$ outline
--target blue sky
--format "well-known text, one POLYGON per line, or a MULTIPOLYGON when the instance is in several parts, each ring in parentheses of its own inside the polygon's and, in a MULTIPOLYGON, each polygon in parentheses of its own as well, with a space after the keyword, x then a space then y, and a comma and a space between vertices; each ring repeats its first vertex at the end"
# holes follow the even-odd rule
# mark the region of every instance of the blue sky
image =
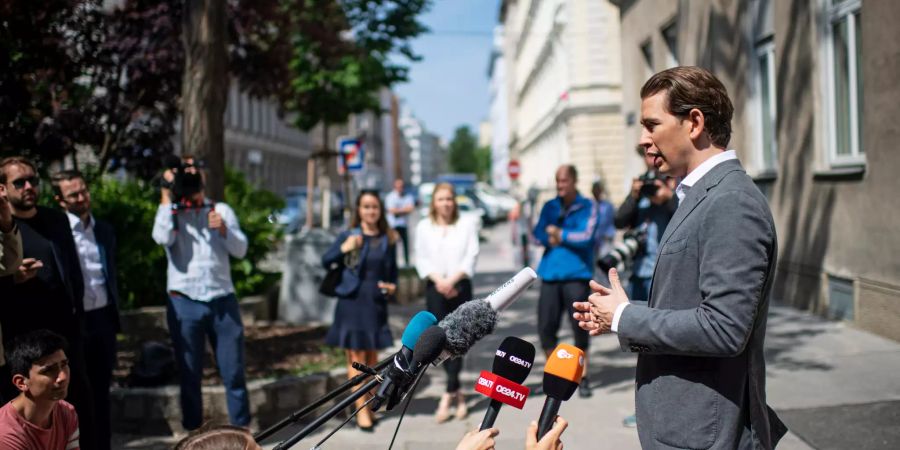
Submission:
POLYGON ((458 125, 468 124, 476 134, 479 123, 488 117, 489 100, 487 67, 492 44, 492 32, 497 23, 499 0, 434 0, 432 7, 421 19, 432 31, 413 41, 413 49, 424 59, 411 65, 409 82, 395 86, 395 91, 424 123, 428 129, 449 141, 458 125))

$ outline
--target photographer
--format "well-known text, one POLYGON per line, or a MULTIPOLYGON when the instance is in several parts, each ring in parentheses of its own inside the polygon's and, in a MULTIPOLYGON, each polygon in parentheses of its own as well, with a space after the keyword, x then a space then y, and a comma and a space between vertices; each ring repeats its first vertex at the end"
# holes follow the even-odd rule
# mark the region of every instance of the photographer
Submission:
POLYGON ((251 422, 244 366, 244 333, 237 300, 231 278, 229 257, 241 258, 245 255, 248 243, 231 208, 225 203, 214 203, 204 196, 202 175, 193 158, 185 156, 178 164, 170 164, 163 176, 162 194, 152 233, 154 241, 165 247, 168 261, 167 280, 167 320, 179 368, 181 389, 182 424, 186 430, 198 429, 203 422, 201 383, 206 337, 210 340, 225 388, 230 421, 233 425, 246 426, 251 422))
POLYGON ((650 285, 653 273, 659 241, 677 207, 677 199, 669 183, 674 180, 662 178, 654 165, 653 157, 647 155, 644 146, 637 146, 637 152, 642 157, 647 169, 645 173, 633 180, 631 192, 616 212, 614 223, 616 228, 625 230, 643 244, 635 252, 629 285, 629 297, 636 299, 649 299, 650 285))

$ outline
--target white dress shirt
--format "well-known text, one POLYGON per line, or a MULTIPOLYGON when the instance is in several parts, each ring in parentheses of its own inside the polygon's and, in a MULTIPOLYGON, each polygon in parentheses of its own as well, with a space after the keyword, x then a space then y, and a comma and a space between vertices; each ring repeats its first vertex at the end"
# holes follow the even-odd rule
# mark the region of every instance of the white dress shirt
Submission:
MULTIPOLYGON (((675 193, 679 201, 679 205, 681 204, 691 187, 697 183, 700 179, 716 166, 724 162, 738 159, 735 150, 728 150, 709 158, 688 174, 681 181, 676 188, 675 193)), ((618 305, 614 315, 611 327, 612 332, 618 332, 618 324, 624 309, 630 303, 623 303, 618 305)), ((649 299, 638 299, 645 300, 649 301, 649 299)))
POLYGON ((475 266, 479 249, 477 230, 471 219, 461 217, 455 224, 446 226, 434 224, 430 218, 424 218, 418 222, 415 232, 415 257, 417 273, 422 279, 426 278, 431 274, 437 274, 442 277, 452 276, 461 272, 471 279, 474 275, 475 266))
POLYGON ((83 304, 85 312, 96 310, 108 306, 108 297, 106 287, 106 281, 99 246, 96 239, 93 216, 89 215, 89 220, 86 225, 78 216, 66 211, 77 250, 84 284, 84 291, 83 304))
POLYGON ((209 301, 235 292, 230 271, 230 257, 243 258, 247 251, 248 243, 246 235, 241 231, 236 214, 227 204, 220 202, 214 204, 214 208, 228 228, 224 238, 219 232, 208 227, 208 207, 177 211, 177 230, 170 205, 159 205, 156 215, 152 235, 155 242, 165 247, 168 261, 167 278, 167 290, 179 292, 193 300, 202 301, 209 301))

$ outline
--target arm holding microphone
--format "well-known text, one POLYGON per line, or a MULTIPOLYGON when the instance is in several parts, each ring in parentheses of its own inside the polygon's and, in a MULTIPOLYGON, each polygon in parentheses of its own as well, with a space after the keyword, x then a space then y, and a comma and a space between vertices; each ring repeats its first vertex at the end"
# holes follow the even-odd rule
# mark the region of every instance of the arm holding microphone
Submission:
MULTIPOLYGON (((566 429, 568 425, 567 421, 561 417, 556 416, 552 429, 544 436, 540 439, 537 438, 538 426, 537 422, 532 421, 526 432, 525 450, 563 450, 563 444, 560 438, 562 434, 566 429)), ((500 430, 496 428, 491 428, 479 431, 474 430, 467 433, 459 443, 455 450, 490 450, 494 449, 495 441, 495 437, 499 434, 500 430)))

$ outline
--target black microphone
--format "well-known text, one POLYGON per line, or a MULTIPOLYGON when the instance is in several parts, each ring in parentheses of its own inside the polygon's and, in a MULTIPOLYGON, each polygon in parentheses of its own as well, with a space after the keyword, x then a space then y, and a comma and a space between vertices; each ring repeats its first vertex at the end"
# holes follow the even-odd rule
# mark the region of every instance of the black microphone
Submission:
POLYGON ((539 440, 551 429, 562 402, 569 400, 577 389, 582 377, 584 369, 584 351, 568 344, 559 344, 548 357, 545 367, 543 381, 543 389, 547 397, 540 416, 537 439, 539 440))
MULTIPOLYGON (((492 369, 492 373, 517 384, 522 384, 530 373, 535 356, 535 347, 530 343, 517 337, 510 336, 504 339, 495 353, 492 369)), ((492 427, 496 419, 503 401, 492 398, 483 420, 480 430, 484 430, 492 427)))
POLYGON ((437 323, 437 319, 432 313, 425 311, 419 311, 410 321, 401 338, 402 348, 395 355, 392 362, 379 375, 383 380, 370 405, 372 411, 376 411, 387 401, 386 409, 391 411, 399 400, 397 393, 405 391, 408 387, 413 377, 411 362, 413 355, 413 350, 424 331, 437 323))

